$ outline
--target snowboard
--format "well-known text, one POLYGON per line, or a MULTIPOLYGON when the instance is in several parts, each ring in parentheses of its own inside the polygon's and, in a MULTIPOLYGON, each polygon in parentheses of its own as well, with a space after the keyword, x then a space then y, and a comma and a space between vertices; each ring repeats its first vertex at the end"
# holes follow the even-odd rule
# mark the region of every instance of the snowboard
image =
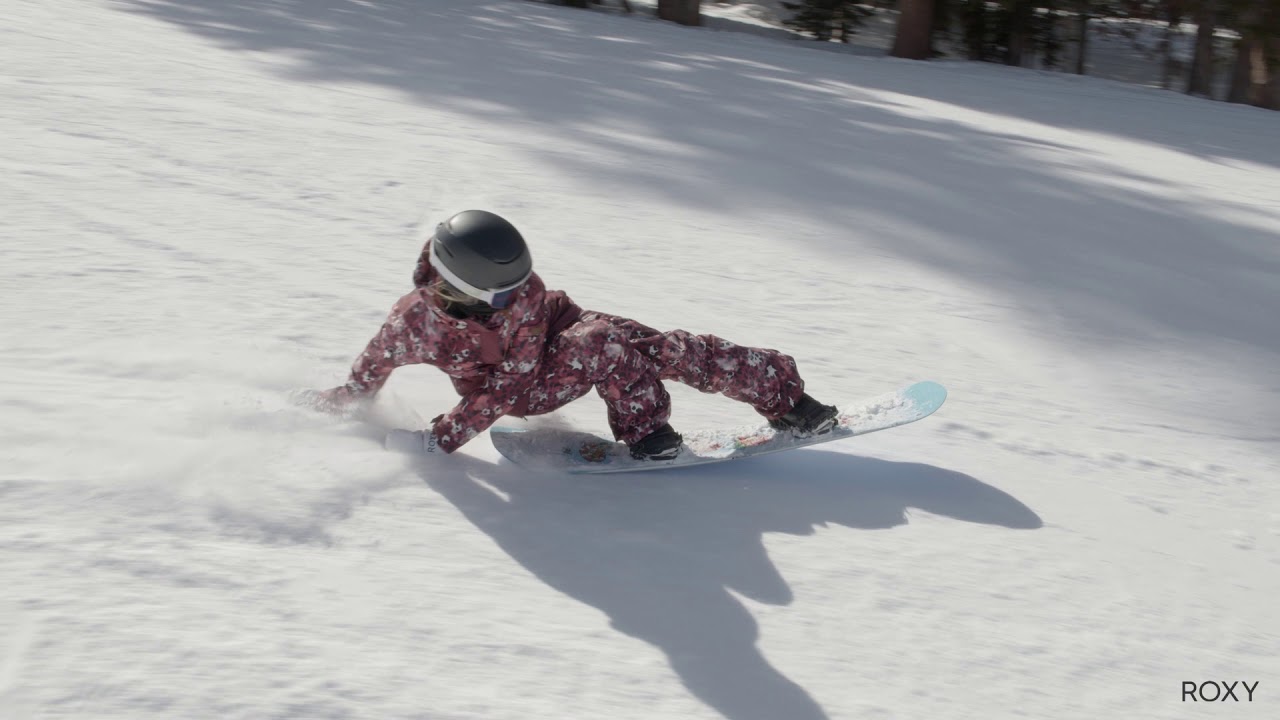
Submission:
POLYGON ((838 406, 839 424, 828 434, 799 439, 786 431, 776 431, 765 422, 758 426, 696 431, 684 434, 684 446, 677 457, 667 460, 634 460, 624 444, 587 432, 547 428, 523 429, 507 426, 490 427, 491 442, 500 454, 515 464, 532 470, 587 474, 635 472, 688 467, 752 457, 849 438, 914 422, 929 416, 942 406, 947 396, 945 388, 936 382, 922 381, 882 395, 838 406))

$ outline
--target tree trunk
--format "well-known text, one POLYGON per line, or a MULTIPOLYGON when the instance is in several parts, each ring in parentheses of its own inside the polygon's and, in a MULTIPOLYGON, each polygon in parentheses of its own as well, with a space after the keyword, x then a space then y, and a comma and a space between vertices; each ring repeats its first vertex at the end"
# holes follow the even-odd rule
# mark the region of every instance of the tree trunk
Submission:
POLYGON ((1256 43, 1252 35, 1246 32, 1238 43, 1231 81, 1226 101, 1230 103, 1248 103, 1252 82, 1252 59, 1254 47, 1256 43))
POLYGON ((900 0, 900 15, 894 43, 890 53, 893 57, 922 60, 930 58, 930 40, 934 9, 934 0, 900 0))
POLYGON ((988 16, 985 2, 965 2, 961 14, 964 27, 964 35, 968 59, 972 61, 986 61, 986 47, 988 16))
POLYGON ((685 25, 694 26, 701 25, 700 6, 702 0, 658 0, 657 12, 658 18, 685 25))
POLYGON ((1089 23, 1090 17, 1087 7, 1082 7, 1078 13, 1078 54, 1075 72, 1080 75, 1084 75, 1086 71, 1086 64, 1088 44, 1089 23))
POLYGON ((1260 106, 1274 110, 1280 110, 1280 66, 1280 38, 1272 37, 1267 40, 1271 58, 1278 59, 1276 63, 1270 67, 1270 82, 1266 87, 1266 99, 1260 106))
POLYGON ((1159 43, 1159 53, 1161 57, 1161 88, 1167 90, 1171 89, 1174 75, 1174 57, 1172 51, 1172 37, 1176 27, 1170 22, 1166 28, 1159 43))
POLYGON ((1280 42, 1274 39, 1255 36, 1251 37, 1245 36, 1250 40, 1247 55, 1244 48, 1245 42, 1241 41, 1241 50, 1237 60, 1237 73, 1244 72, 1244 77, 1233 77, 1232 92, 1233 98, 1229 101, 1247 103, 1261 108, 1280 109, 1280 72, 1268 62, 1267 51, 1267 42, 1273 43, 1273 50, 1280 50, 1280 42), (1237 79, 1244 86, 1238 91, 1236 85, 1237 79), (1239 100, 1233 99, 1237 92, 1241 95, 1239 100), (1241 68, 1242 61, 1245 67, 1241 68))
POLYGON ((1216 0, 1202 0, 1196 13, 1197 30, 1196 41, 1188 82, 1187 93, 1208 97, 1212 96, 1213 63, 1214 59, 1214 39, 1216 28, 1216 0))
POLYGON ((1255 0, 1242 10, 1238 19, 1237 27, 1242 39, 1237 43, 1236 54, 1227 101, 1235 103, 1246 103, 1260 107, 1276 109, 1280 98, 1276 91, 1280 88, 1280 73, 1274 62, 1280 56, 1273 53, 1280 48, 1280 41, 1271 35, 1275 28, 1273 19, 1269 24, 1268 10, 1263 0, 1255 0), (1268 57, 1268 45, 1274 56, 1268 57))
POLYGON ((1034 11, 1031 0, 1012 0, 1009 39, 1005 60, 1005 64, 1012 66, 1023 66, 1030 43, 1031 24, 1034 11))
POLYGON ((937 45, 941 28, 950 28, 951 13, 946 10, 946 1, 934 4, 933 10, 930 14, 930 23, 928 49, 928 58, 940 57, 942 54, 937 45))

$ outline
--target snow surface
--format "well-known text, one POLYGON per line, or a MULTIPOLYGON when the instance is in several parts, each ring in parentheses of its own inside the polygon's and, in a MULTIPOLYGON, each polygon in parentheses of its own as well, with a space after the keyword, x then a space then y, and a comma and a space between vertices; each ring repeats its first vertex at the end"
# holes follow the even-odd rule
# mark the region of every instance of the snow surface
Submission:
MULTIPOLYGON (((0 718, 304 718, 813 720, 819 718, 1277 718, 1280 709, 1280 115, 1094 79, 954 62, 921 63, 820 52, 762 37, 672 26, 648 18, 499 0, 334 0, 184 3, 161 0, 17 0, 0 11, 0 652, 0 718), (481 438, 439 464, 383 451, 377 429, 312 413, 290 403, 291 390, 334 386, 409 282, 421 227, 468 206, 499 210, 526 231, 542 276, 586 306, 793 353, 818 399, 860 397, 924 378, 945 383, 951 399, 932 419, 863 438, 715 468, 610 479, 521 476, 481 438), (1253 703, 1183 704, 1185 680, 1259 681, 1253 703)), ((376 406, 383 423, 416 428, 455 401, 443 374, 409 367, 395 374, 376 406)), ((745 406, 675 386, 677 428, 750 420, 745 406)), ((603 432, 603 407, 592 396, 543 421, 603 432)))

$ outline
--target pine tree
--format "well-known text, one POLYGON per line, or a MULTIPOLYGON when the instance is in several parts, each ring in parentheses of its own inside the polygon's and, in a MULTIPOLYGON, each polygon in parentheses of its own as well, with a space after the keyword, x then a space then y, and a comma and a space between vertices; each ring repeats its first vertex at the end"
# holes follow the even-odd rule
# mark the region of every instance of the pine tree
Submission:
POLYGON ((838 37, 843 44, 848 42, 856 27, 861 26, 871 11, 859 3, 848 0, 802 0, 802 2, 782 2, 783 7, 792 12, 792 17, 784 21, 784 24, 811 35, 818 41, 828 41, 838 37))

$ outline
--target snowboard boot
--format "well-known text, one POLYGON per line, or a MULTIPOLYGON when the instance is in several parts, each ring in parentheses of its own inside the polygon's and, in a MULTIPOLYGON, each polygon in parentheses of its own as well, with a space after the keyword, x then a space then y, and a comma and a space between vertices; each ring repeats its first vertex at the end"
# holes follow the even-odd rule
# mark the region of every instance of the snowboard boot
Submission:
POLYGON ((665 460, 674 458, 680 453, 683 437, 673 429, 670 424, 666 423, 635 443, 629 446, 630 455, 636 460, 665 460))
POLYGON ((838 409, 833 406, 822 405, 805 392, 797 402, 791 411, 780 417, 769 421, 770 426, 779 431, 791 431, 795 437, 806 438, 830 432, 838 423, 838 409))

